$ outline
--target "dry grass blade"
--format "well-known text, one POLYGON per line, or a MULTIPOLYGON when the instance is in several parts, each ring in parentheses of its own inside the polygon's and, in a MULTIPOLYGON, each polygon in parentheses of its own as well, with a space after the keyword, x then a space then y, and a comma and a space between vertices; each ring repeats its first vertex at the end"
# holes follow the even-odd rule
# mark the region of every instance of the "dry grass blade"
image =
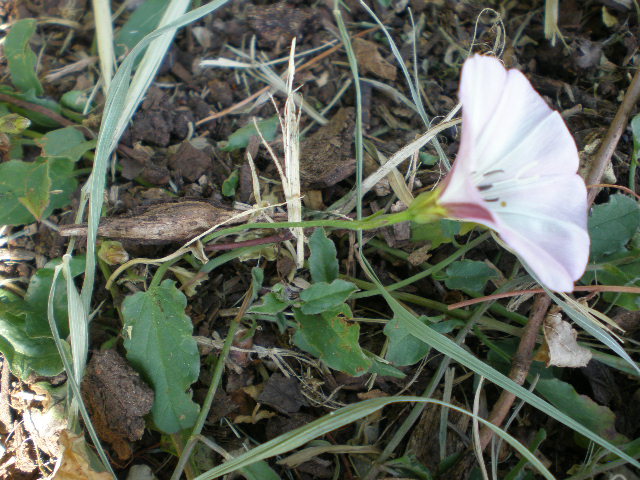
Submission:
POLYGON ((103 83, 105 93, 109 89, 113 75, 115 60, 113 32, 110 4, 109 0, 93 0, 93 8, 98 48, 103 83))
MULTIPOLYGON (((295 72, 295 36, 292 43, 288 68, 287 87, 287 98, 284 110, 284 116, 281 120, 283 138, 285 171, 282 179, 287 205, 289 222, 302 222, 302 212, 300 182, 300 154, 299 129, 301 110, 297 108, 296 98, 298 94, 293 90, 293 83, 295 72)), ((302 228, 293 228, 292 232, 297 240, 297 254, 296 261, 298 268, 302 268, 304 261, 304 232, 302 228)))

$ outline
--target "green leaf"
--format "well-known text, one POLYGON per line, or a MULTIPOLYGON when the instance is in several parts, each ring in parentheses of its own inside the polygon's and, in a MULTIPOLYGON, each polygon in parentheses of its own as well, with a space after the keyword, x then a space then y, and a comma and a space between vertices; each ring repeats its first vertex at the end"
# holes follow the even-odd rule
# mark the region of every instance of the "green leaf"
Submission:
POLYGON ((630 123, 632 131, 633 139, 633 156, 636 160, 640 159, 640 113, 639 115, 634 116, 630 123))
POLYGON ((19 134, 30 126, 31 123, 30 120, 17 114, 10 113, 0 116, 0 133, 12 134, 13 135, 19 134))
MULTIPOLYGON (((636 250, 636 261, 619 265, 605 264, 602 269, 598 271, 596 277, 599 284, 606 285, 619 285, 640 287, 640 256, 636 250)), ((622 307, 630 311, 640 310, 640 298, 639 294, 607 292, 602 295, 606 301, 622 307)))
POLYGON ((263 461, 259 461, 241 469, 240 472, 247 480, 281 480, 281 477, 269 466, 267 462, 263 461))
MULTIPOLYGON (((626 440, 623 436, 617 433, 615 427, 615 416, 609 408, 599 405, 586 395, 580 395, 573 386, 557 378, 555 372, 561 372, 561 369, 553 368, 546 368, 544 364, 536 361, 532 363, 528 377, 529 381, 538 377, 535 390, 559 410, 600 436, 615 443, 620 443, 626 440)), ((508 372, 510 368, 510 361, 506 358, 512 358, 516 351, 517 345, 514 340, 494 342, 488 356, 488 361, 502 371, 508 372)))
POLYGON ((118 57, 126 54, 142 39, 156 28, 168 4, 167 0, 147 0, 134 10, 128 19, 115 36, 115 50, 118 57))
POLYGON ((294 309, 294 316, 300 325, 293 338, 295 345, 322 360, 331 368, 341 371, 353 376, 359 376, 367 372, 373 363, 364 353, 359 344, 359 335, 360 329, 358 324, 348 321, 353 316, 348 306, 344 304, 332 310, 324 312, 320 315, 309 315, 298 309, 294 309))
POLYGON ((498 277, 497 272, 481 261, 465 260, 461 260, 452 263, 445 271, 447 276, 444 280, 447 287, 451 289, 467 291, 477 293, 481 293, 484 291, 486 284, 489 279, 498 277))
POLYGON ((391 365, 385 362, 381 361, 381 359, 370 352, 363 350, 363 351, 372 362, 372 365, 367 373, 374 374, 382 376, 390 376, 396 378, 405 378, 406 376, 404 373, 391 365))
POLYGON ((77 184, 76 180, 72 177, 73 165, 67 158, 54 158, 50 161, 40 158, 33 162, 25 162, 18 160, 12 160, 0 164, 0 224, 14 225, 30 223, 36 220, 47 217, 55 208, 59 208, 68 204, 77 184))
POLYGON ((85 141, 83 134, 77 129, 73 127, 68 127, 51 131, 35 142, 42 148, 42 157, 65 157, 75 162, 85 153, 89 150, 95 147, 95 141, 85 141))
POLYGON ((540 378, 535 390, 561 411, 598 435, 617 444, 627 441, 625 437, 617 432, 615 426, 615 414, 607 407, 598 404, 586 395, 580 395, 573 386, 556 378, 540 378))
POLYGON ((334 242, 326 237, 324 229, 318 227, 309 239, 310 254, 309 261, 309 267, 312 278, 314 282, 324 282, 329 283, 338 278, 339 264, 337 258, 337 252, 334 242))
POLYGON ((388 466, 394 469, 410 473, 413 478, 424 480, 432 480, 433 476, 428 468, 420 462, 414 454, 409 454, 387 462, 388 466))
POLYGON ((419 159, 422 165, 425 166, 432 166, 436 165, 439 160, 439 157, 425 152, 420 152, 419 155, 419 159))
MULTIPOLYGON (((388 337, 389 341, 387 352, 385 358, 392 363, 399 366, 413 365, 425 357, 430 350, 429 345, 421 341, 412 335, 409 331, 406 324, 395 318, 387 323, 384 329, 384 334, 388 337)), ((449 333, 457 327, 461 327, 464 323, 459 320, 453 320, 441 321, 442 317, 428 317, 424 316, 417 319, 439 333, 449 333)))
MULTIPOLYGON (((228 141, 221 149, 224 151, 229 151, 238 150, 246 148, 251 137, 258 134, 252 120, 247 125, 237 130, 229 136, 228 141)), ((258 128, 262 134, 266 141, 271 141, 275 138, 279 124, 279 117, 275 116, 257 122, 258 128)))
POLYGON ((77 181, 74 175, 74 164, 72 160, 62 157, 53 157, 48 159, 50 166, 49 171, 52 187, 49 206, 43 217, 49 216, 55 209, 64 207, 70 204, 73 194, 77 187, 77 181))
POLYGON ((444 219, 437 222, 422 224, 411 223, 411 240, 414 242, 430 242, 432 248, 435 248, 442 244, 453 242, 456 235, 460 234, 460 222, 444 219))
POLYGON ((79 113, 83 113, 87 107, 90 100, 90 92, 86 91, 78 90, 72 90, 64 93, 60 99, 60 104, 65 107, 69 109, 79 113))
POLYGON ((301 292, 300 299, 304 302, 301 307, 302 311, 306 314, 313 314, 320 313, 340 305, 358 288, 352 283, 341 279, 337 279, 330 283, 322 282, 316 283, 301 292))
POLYGON ((239 183, 239 170, 235 169, 228 178, 224 180, 221 189, 223 195, 226 196, 231 197, 235 195, 237 187, 239 183))
POLYGON ((29 42, 36 29, 36 19, 23 19, 14 23, 4 42, 4 52, 7 59, 12 82, 16 88, 24 92, 32 91, 37 95, 42 95, 44 90, 36 74, 36 67, 37 57, 30 47, 29 42))
MULTIPOLYGON (((35 338, 27 332, 26 323, 26 317, 31 311, 30 305, 21 300, 8 303, 0 303, 0 350, 9 363, 12 373, 24 380, 33 372, 46 376, 55 376, 62 372, 63 366, 56 346, 52 338, 35 338)), ((43 316, 46 323, 46 311, 43 316)))
POLYGON ((174 281, 166 280, 158 286, 149 288, 148 292, 139 292, 126 298, 122 306, 124 321, 123 333, 125 338, 124 345, 127 351, 127 358, 152 386, 155 394, 152 417, 156 426, 165 433, 174 433, 193 426, 197 417, 199 408, 186 391, 198 378, 199 370, 199 355, 197 345, 192 336, 193 326, 189 317, 185 314, 186 298, 176 287, 174 281))
MULTIPOLYGON (((49 295, 53 281, 55 266, 61 263, 61 259, 54 259, 47 263, 43 268, 38 270, 30 279, 26 294, 24 299, 29 308, 26 317, 25 330, 32 337, 52 337, 49 323, 47 319, 47 307, 49 295)), ((67 294, 67 289, 65 279, 60 275, 56 282, 55 295, 53 301, 55 319, 61 338, 66 338, 69 334, 67 294)), ((81 255, 71 258, 70 265, 71 272, 74 277, 79 276, 84 270, 85 257, 81 255)))
POLYGON ((11 160, 0 165, 0 224, 14 225, 30 223, 42 216, 47 206, 50 189, 49 166, 45 161, 24 162, 19 160, 11 160))
MULTIPOLYGON (((384 333, 389 339, 388 349, 385 358, 395 365, 402 366, 412 365, 416 363, 426 356, 430 350, 429 346, 412 335, 407 329, 398 319, 394 318, 387 323, 384 329, 384 333)), ((428 325, 429 318, 422 316, 419 320, 428 325)))
POLYGON ((270 292, 262 297, 262 304, 251 307, 250 312, 251 313, 275 314, 281 312, 289 306, 289 303, 282 300, 280 298, 275 292, 270 292))
POLYGON ((49 174, 49 162, 37 161, 29 164, 26 170, 22 168, 22 172, 25 176, 21 178, 11 180, 23 182, 21 186, 22 190, 17 193, 16 197, 19 203, 25 207, 36 220, 41 220, 49 202, 51 186, 51 180, 49 174))
POLYGON ((596 205, 589 220, 588 226, 591 239, 591 255, 593 260, 598 261, 606 255, 622 251, 625 246, 637 231, 640 225, 640 208, 635 200, 621 194, 615 194, 610 197, 609 201, 605 204, 596 205))

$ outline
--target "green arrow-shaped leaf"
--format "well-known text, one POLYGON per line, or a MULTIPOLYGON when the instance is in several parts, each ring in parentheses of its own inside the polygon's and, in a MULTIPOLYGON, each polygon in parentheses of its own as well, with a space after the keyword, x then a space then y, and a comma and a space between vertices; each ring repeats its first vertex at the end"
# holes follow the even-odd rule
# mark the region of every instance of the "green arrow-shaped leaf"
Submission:
POLYGON ((140 292, 126 298, 123 304, 125 346, 128 360, 144 376, 154 389, 155 399, 152 411, 152 417, 157 427, 164 432, 173 433, 194 426, 199 406, 193 402, 186 390, 198 379, 199 369, 199 355, 196 343, 192 336, 193 326, 189 317, 185 314, 186 298, 176 287, 173 281, 165 280, 161 285, 149 288, 148 292, 140 292))
POLYGON ((306 314, 313 314, 320 313, 340 305, 358 288, 354 284, 341 279, 337 279, 330 283, 322 282, 316 283, 307 289, 301 292, 300 297, 303 302, 301 309, 306 314))
POLYGON ((353 376, 358 376, 367 372, 371 366, 372 362, 364 353, 359 344, 359 324, 348 321, 353 317, 347 304, 343 304, 337 308, 325 312, 321 315, 308 315, 298 309, 294 309, 295 318, 299 323, 299 328, 293 338, 295 345, 322 360, 331 368, 342 371, 353 376))

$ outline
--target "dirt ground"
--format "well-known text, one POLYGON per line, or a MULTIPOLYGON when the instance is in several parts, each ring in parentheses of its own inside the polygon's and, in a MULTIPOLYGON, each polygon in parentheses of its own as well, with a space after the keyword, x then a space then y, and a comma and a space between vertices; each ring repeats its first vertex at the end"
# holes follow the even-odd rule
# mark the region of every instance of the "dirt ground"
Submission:
MULTIPOLYGON (((226 216, 233 199, 223 194, 223 184, 237 175, 236 202, 254 203, 251 169, 245 152, 250 152, 261 178, 273 180, 265 195, 282 202, 277 171, 266 149, 255 135, 243 149, 228 151, 226 144, 233 133, 253 120, 274 117, 274 106, 267 96, 257 94, 268 84, 253 70, 201 67, 200 61, 220 57, 249 62, 237 52, 255 55, 256 62, 284 58, 294 36, 301 58, 295 81, 304 100, 327 121, 324 126, 303 113, 301 128, 308 129, 302 142, 301 181, 307 209, 322 211, 351 191, 356 166, 353 139, 355 97, 347 58, 341 48, 316 50, 339 37, 331 2, 240 0, 179 31, 156 80, 119 144, 118 167, 109 180, 106 216, 117 221, 103 224, 101 234, 122 241, 130 257, 161 258, 202 227, 226 216)), ((470 51, 501 54, 506 66, 520 69, 551 106, 560 111, 574 137, 586 165, 603 140, 638 64, 638 3, 620 0, 561 0, 555 41, 544 37, 545 1, 416 0, 387 2, 372 0, 368 3, 388 28, 410 70, 417 66, 427 115, 434 120, 445 116, 456 106, 460 67, 470 51), (411 38, 416 34, 415 64, 411 38)), ((327 368, 305 367, 294 357, 281 358, 299 377, 286 377, 271 358, 234 352, 203 432, 229 452, 239 452, 248 437, 258 444, 322 416, 337 407, 375 396, 421 394, 442 357, 434 353, 417 365, 401 368, 406 378, 351 376, 327 368)), ((176 462, 168 438, 145 426, 143 418, 153 400, 150 390, 120 357, 97 353, 106 341, 122 354, 118 309, 122 296, 141 288, 133 283, 120 285, 114 298, 99 275, 93 307, 102 304, 91 328, 92 361, 83 390, 93 411, 123 409, 118 428, 95 421, 117 473, 124 479, 132 465, 147 464, 159 479, 169 478, 176 462), (127 406, 109 404, 112 389, 136 392, 127 406)), ((345 0, 343 16, 351 34, 362 77, 363 127, 366 141, 388 157, 427 129, 417 113, 400 101, 394 91, 410 97, 405 80, 384 36, 357 1, 345 0)), ((90 2, 83 0, 28 0, 2 2, 0 13, 5 23, 30 17, 43 20, 31 45, 39 56, 39 74, 49 98, 59 99, 66 91, 92 89, 99 77, 90 2)), ((63 385, 66 378, 33 378, 25 383, 11 374, 5 361, 0 375, 0 433, 6 452, 0 463, 0 477, 20 480, 43 478, 51 472, 59 447, 38 436, 36 426, 45 423, 51 436, 60 423, 52 416, 41 419, 50 395, 35 384, 63 385)), ((197 336, 217 341, 201 347, 202 371, 193 389, 194 400, 201 404, 211 379, 211 355, 219 351, 236 309, 251 283, 251 270, 258 260, 234 261, 214 271, 189 300, 187 311, 197 336)), ((633 440, 640 432, 640 392, 636 381, 597 361, 562 375, 576 390, 615 413, 617 431, 633 440)), ((548 433, 539 455, 551 471, 565 474, 587 454, 572 432, 533 408, 525 407, 509 432, 527 445, 541 427, 548 433)), ((29 234, 13 239, 5 248, 26 255, 1 264, 3 277, 29 279, 45 262, 64 253, 68 240, 43 223, 29 225, 29 234)), ((335 431, 323 438, 336 446, 355 440, 382 448, 410 407, 388 407, 379 419, 335 431)), ((438 446, 439 409, 428 408, 398 451, 408 447, 422 465, 435 472, 440 462, 438 446)), ((333 478, 336 461, 341 465, 340 479, 360 478, 349 456, 324 454, 292 468, 269 464, 285 478, 310 479, 333 478)), ((393 249, 436 263, 452 254, 453 244, 429 251, 425 241, 412 241, 406 230, 389 228, 369 235, 393 249)), ((417 273, 416 266, 374 243, 364 251, 383 283, 392 283, 417 273)), ((290 333, 264 322, 248 338, 238 335, 237 345, 295 351, 290 333)), ((633 139, 628 128, 617 146, 604 183, 628 185, 633 139)), ((423 279, 402 290, 448 304, 465 299, 463 292, 446 289, 438 280, 423 279)), ((294 262, 278 248, 284 237, 275 242, 265 266, 265 288, 289 277, 294 262)), ((361 272, 354 255, 355 236, 339 230, 331 235, 337 246, 341 272, 357 277, 361 272)), ((430 188, 443 174, 435 161, 439 153, 430 145, 424 151, 424 164, 415 180, 416 191, 430 188)), ((452 415, 448 421, 461 435, 448 435, 448 452, 465 453, 471 431, 467 417, 452 415)), ((509 271, 514 258, 499 255, 500 247, 487 241, 467 257, 475 260, 494 259, 502 272, 509 271)), ((353 303, 354 317, 389 318, 389 309, 380 297, 353 303)), ((474 387, 461 368, 451 402, 469 408, 473 401, 474 387)), ((370 351, 380 351, 385 339, 378 324, 362 323, 360 342, 370 351)), ((608 315, 626 326, 627 338, 639 340, 640 316, 615 307, 608 315)), ((391 190, 382 188, 364 197, 364 214, 374 213, 388 204, 391 190)), ((458 129, 450 128, 438 137, 446 156, 453 161, 458 147, 458 129)), ((56 212, 48 221, 62 227, 71 224, 80 195, 77 191, 72 208, 56 212)), ((96 108, 84 125, 96 132, 104 96, 96 94, 96 108)), ((488 385, 480 414, 489 411, 501 391, 488 385)), ((222 460, 218 455, 203 451, 196 455, 202 469, 222 460)), ((466 347, 482 358, 487 356, 483 343, 473 336, 466 347)), ((414 306, 417 315, 442 315, 426 306, 414 306)), ((527 300, 516 311, 527 317, 533 301, 527 300)), ((605 202, 614 191, 604 188, 596 202, 605 202)), ((132 12, 126 8, 115 23, 120 26, 132 12)), ((277 156, 283 155, 281 141, 271 143, 277 156)), ((3 83, 9 83, 5 62, 0 65, 3 83)), ((471 463, 457 478, 465 478, 474 467, 471 463)), ((281 74, 287 63, 278 63, 272 69, 281 74)), ((276 94, 274 101, 281 109, 285 99, 276 94)), ((92 162, 82 159, 79 167, 89 169, 92 162)), ((224 241, 252 241, 247 236, 224 241)), ((24 150, 34 159, 37 149, 24 150)), ((234 245, 209 248, 226 251, 234 245)))

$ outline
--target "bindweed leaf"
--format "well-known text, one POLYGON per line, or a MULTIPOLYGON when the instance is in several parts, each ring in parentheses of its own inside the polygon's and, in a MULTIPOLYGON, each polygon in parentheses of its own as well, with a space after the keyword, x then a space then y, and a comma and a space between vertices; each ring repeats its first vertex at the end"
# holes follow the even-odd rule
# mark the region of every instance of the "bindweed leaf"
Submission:
MULTIPOLYGON (((62 372, 63 366, 56 345, 51 337, 33 337, 27 330, 26 316, 33 311, 28 303, 22 300, 18 300, 7 303, 0 302, 0 351, 9 363, 12 373, 18 377, 24 380, 33 373, 46 376, 55 376, 62 372)), ((46 324, 46 310, 41 316, 46 324)))
POLYGON ((36 29, 36 19, 22 19, 13 24, 9 33, 5 38, 4 47, 4 52, 7 60, 12 81, 15 87, 23 92, 27 92, 31 91, 38 95, 42 95, 43 88, 36 74, 36 67, 37 57, 29 45, 29 42, 36 29))
POLYGON ((185 314, 186 298, 176 287, 173 281, 165 280, 159 286, 151 287, 145 292, 139 292, 126 298, 123 303, 122 310, 125 323, 123 330, 125 339, 124 343, 129 361, 141 373, 154 389, 155 397, 152 413, 152 417, 156 426, 165 433, 174 433, 193 426, 197 416, 199 407, 192 400, 186 389, 199 378, 199 355, 196 343, 192 336, 193 326, 189 317, 185 314))
MULTIPOLYGON (((46 98, 37 97, 32 90, 24 93, 18 92, 0 84, 0 93, 44 107, 56 113, 61 113, 61 107, 56 101, 46 98)), ((27 117, 33 124, 51 129, 57 128, 61 127, 59 123, 43 113, 38 112, 29 109, 13 106, 12 109, 23 117, 27 117)))
POLYGON ((449 288, 477 293, 481 293, 484 291, 487 281, 498 276, 497 272, 481 261, 465 260, 461 260, 452 263, 446 270, 445 284, 449 288))
MULTIPOLYGON (((429 345, 411 335, 405 324, 394 318, 387 323, 384 329, 384 334, 388 337, 389 341, 387 351, 385 358, 396 366, 406 366, 415 364, 427 355, 430 350, 429 345)), ((418 319, 428 326, 440 333, 448 333, 461 324, 460 320, 439 321, 439 318, 421 317, 418 319)))
MULTIPOLYGON (((416 363, 426 356, 430 349, 429 345, 414 337, 399 320, 394 318, 387 323, 384 329, 384 333, 388 337, 389 341, 387 352, 385 358, 395 365, 401 366, 412 365, 416 363)), ((421 317, 419 320, 428 324, 426 317, 421 317)))
POLYGON ((281 480, 281 477, 271 468, 267 462, 263 461, 259 461, 240 469, 240 473, 248 480, 281 480))
POLYGON ((135 47, 137 43, 156 28, 166 9, 168 2, 165 0, 146 0, 140 4, 131 14, 126 22, 119 30, 114 39, 116 54, 119 57, 126 54, 135 47))
POLYGON ((374 374, 382 376, 388 376, 396 378, 405 378, 406 376, 404 373, 391 365, 383 361, 378 357, 377 357, 370 352, 364 351, 365 355, 372 361, 371 367, 367 373, 374 374))
POLYGON ((281 312, 290 305, 289 303, 282 300, 275 292, 270 292, 262 297, 262 304, 251 307, 250 312, 252 313, 275 314, 281 312))
POLYGON ((301 307, 302 312, 306 314, 313 314, 320 313, 343 304, 346 299, 358 288, 352 283, 341 279, 337 279, 330 283, 322 282, 316 283, 307 289, 301 292, 300 299, 304 302, 301 307))
POLYGON ((43 216, 46 218, 54 210, 58 208, 62 208, 70 204, 72 196, 77 187, 77 181, 73 173, 74 167, 74 163, 67 158, 61 157, 55 157, 47 159, 49 165, 49 174, 51 181, 51 189, 48 207, 43 216))
POLYGON ((360 329, 357 323, 350 322, 352 314, 348 306, 344 304, 334 309, 325 311, 320 315, 313 315, 305 314, 301 309, 294 309, 295 320, 300 324, 293 339, 295 345, 322 360, 331 368, 341 371, 353 376, 359 376, 367 372, 372 364, 371 360, 365 355, 359 344, 359 337, 360 329))
POLYGON ((55 208, 59 208, 68 204, 77 184, 76 180, 72 176, 73 166, 67 158, 54 158, 49 161, 40 157, 35 162, 25 162, 18 160, 12 160, 0 164, 0 224, 13 225, 25 224, 47 217, 55 208))
MULTIPOLYGON (((253 121, 237 130, 229 136, 227 143, 221 149, 224 151, 232 151, 246 148, 251 137, 258 134, 253 121)), ((266 141, 271 141, 275 138, 279 124, 279 120, 277 116, 274 116, 257 122, 258 129, 259 129, 266 141)))
POLYGON ((327 238, 323 228, 317 228, 311 236, 309 240, 309 245, 311 253, 309 259, 309 266, 311 277, 314 282, 324 282, 329 283, 337 279, 339 266, 337 258, 337 254, 335 244, 331 240, 327 238))
MULTIPOLYGON (((49 295, 53 281, 55 267, 61 263, 61 259, 54 259, 49 262, 32 276, 24 299, 29 308, 26 316, 25 329, 32 338, 43 337, 52 337, 49 323, 47 319, 47 307, 49 295)), ((56 282, 55 295, 53 301, 54 315, 60 337, 65 338, 69 335, 67 289, 65 280, 60 275, 56 282)), ((70 264, 71 275, 76 277, 84 271, 85 256, 72 257, 70 264)))
POLYGON ((29 223, 41 218, 44 214, 49 201, 49 195, 51 184, 49 176, 49 164, 44 161, 24 162, 17 160, 11 160, 0 165, 0 224, 15 225, 29 223))
POLYGON ((427 242, 431 243, 431 248, 435 248, 445 243, 449 243, 453 242, 456 235, 460 234, 460 230, 461 226, 460 222, 444 219, 436 222, 425 224, 421 224, 413 223, 411 229, 411 240, 414 242, 427 242))
POLYGON ((21 184, 16 192, 16 197, 19 203, 37 220, 41 220, 46 209, 49 204, 49 200, 51 187, 51 180, 49 174, 49 163, 45 161, 35 161, 22 166, 22 170, 27 177, 9 179, 13 182, 21 184))
POLYGON ((85 111, 91 98, 90 92, 86 91, 78 90, 73 90, 63 94, 60 100, 60 104, 65 107, 77 112, 81 113, 85 111))
POLYGON ((622 251, 626 245, 637 231, 640 226, 640 208, 635 200, 621 194, 616 194, 611 196, 608 202, 604 204, 596 205, 589 220, 588 226, 591 239, 591 258, 596 261, 601 260, 604 256, 622 251))
MULTIPOLYGON (((609 408, 599 405, 586 395, 579 394, 572 385, 557 378, 555 373, 563 370, 551 368, 546 368, 544 364, 536 361, 532 363, 528 378, 531 380, 538 377, 535 390, 538 393, 559 410, 600 436, 615 443, 619 443, 625 440, 623 436, 616 432, 615 423, 615 416, 609 408)), ((510 367, 510 361, 506 360, 515 354, 516 344, 513 340, 495 342, 487 357, 491 364, 495 365, 497 369, 508 372, 510 367)))
POLYGON ((42 157, 65 157, 74 162, 78 161, 81 156, 89 150, 95 147, 95 141, 85 141, 83 134, 78 129, 71 127, 50 131, 35 142, 42 148, 42 157))
POLYGON ((223 181, 221 189, 223 196, 231 197, 235 195, 237 187, 239 183, 239 170, 235 169, 228 178, 223 181))
MULTIPOLYGON (((636 250, 631 252, 631 255, 635 255, 636 261, 615 265, 611 263, 605 264, 598 272, 596 277, 599 284, 607 285, 640 286, 640 252, 636 250)), ((603 298, 608 302, 619 306, 631 311, 640 310, 640 295, 629 293, 618 293, 608 292, 603 294, 603 298)))

